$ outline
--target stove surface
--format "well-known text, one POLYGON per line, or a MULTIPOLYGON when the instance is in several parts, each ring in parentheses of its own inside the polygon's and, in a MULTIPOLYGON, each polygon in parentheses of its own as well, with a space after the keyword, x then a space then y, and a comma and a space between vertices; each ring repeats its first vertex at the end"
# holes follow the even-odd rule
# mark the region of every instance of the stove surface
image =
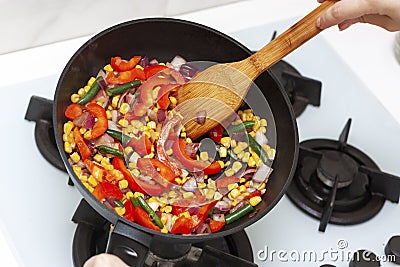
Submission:
MULTIPOLYGON (((25 112, 32 94, 52 99, 59 75, 52 75, 44 78, 0 88, 6 97, 1 109, 3 114, 5 125, 11 128, 4 138, 2 158, 3 173, 1 177, 0 199, 3 204, 0 208, 0 226, 12 248, 20 266, 72 266, 72 241, 76 225, 70 221, 81 197, 76 189, 67 185, 67 175, 47 163, 38 151, 34 142, 34 124, 24 120, 25 112)), ((301 141, 313 138, 337 139, 348 118, 353 120, 348 143, 360 149, 372 158, 383 171, 400 176, 400 167, 398 160, 400 126, 366 87, 346 65, 321 35, 317 36, 285 59, 305 76, 322 81, 321 107, 308 106, 305 111, 297 120, 301 141)), ((400 234, 400 205, 386 201, 382 210, 372 219, 362 224, 350 226, 340 226, 329 224, 325 233, 318 232, 318 221, 302 212, 284 196, 275 208, 265 217, 247 229, 256 262, 260 266, 318 266, 329 263, 339 267, 349 266, 347 256, 359 249, 369 249, 379 256, 384 255, 384 246, 391 236, 400 234), (318 258, 310 261, 290 259, 293 255, 301 254, 306 251, 312 251, 318 258), (324 251, 333 251, 335 255, 329 255, 324 251)), ((270 39, 273 30, 280 32, 295 20, 255 27, 230 34, 251 49, 258 49, 270 39)), ((381 266, 395 266, 392 264, 383 262, 381 266)))

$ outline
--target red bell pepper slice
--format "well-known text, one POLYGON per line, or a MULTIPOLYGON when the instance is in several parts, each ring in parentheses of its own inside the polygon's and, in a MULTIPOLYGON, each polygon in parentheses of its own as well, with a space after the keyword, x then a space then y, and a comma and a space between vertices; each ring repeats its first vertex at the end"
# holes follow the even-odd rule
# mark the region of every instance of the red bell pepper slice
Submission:
POLYGON ((83 161, 87 159, 91 154, 92 153, 91 151, 85 142, 78 128, 79 127, 75 127, 73 131, 73 137, 76 144, 78 148, 80 154, 83 161))
POLYGON ((104 168, 104 167, 88 159, 84 160, 84 165, 95 178, 100 181, 106 180, 107 181, 115 184, 116 180, 115 177, 108 173, 104 168))
POLYGON ((180 216, 175 222, 170 232, 173 234, 178 234, 176 233, 185 234, 190 234, 198 225, 206 220, 209 213, 212 207, 214 207, 217 202, 218 201, 213 201, 211 202, 206 204, 200 207, 198 213, 188 218, 184 216, 180 216))
POLYGON ((262 196, 262 194, 260 190, 257 190, 251 193, 247 196, 246 197, 247 199, 251 199, 253 197, 258 196, 262 196))
POLYGON ((144 174, 150 176, 154 180, 165 187, 170 187, 174 181, 177 176, 174 173, 171 169, 160 161, 156 159, 146 158, 139 158, 137 162, 137 166, 140 171, 144 174))
POLYGON ((83 112, 82 106, 78 104, 74 103, 73 103, 68 106, 67 107, 65 111, 65 116, 69 119, 73 120, 81 115, 83 112))
POLYGON ((142 69, 137 68, 133 68, 133 69, 126 71, 121 72, 116 75, 112 72, 108 72, 105 79, 106 79, 107 83, 115 85, 123 84, 134 81, 136 79, 142 80, 142 81, 146 79, 145 75, 142 69))
POLYGON ((170 104, 170 101, 169 96, 171 92, 177 89, 180 85, 174 84, 169 84, 167 85, 162 85, 158 93, 157 102, 158 106, 159 104, 160 109, 167 109, 170 104))
POLYGON ((128 219, 130 221, 135 221, 135 210, 133 205, 130 199, 127 199, 124 204, 125 211, 124 218, 128 219))
POLYGON ((219 123, 218 125, 214 127, 214 128, 210 130, 209 135, 214 142, 219 143, 222 137, 224 129, 219 123))
POLYGON ((216 163, 216 161, 211 164, 202 161, 194 160, 188 155, 186 153, 186 141, 183 139, 177 139, 172 146, 173 154, 184 167, 190 171, 196 171, 203 170, 204 174, 205 174, 209 175, 218 173, 221 169, 221 167, 217 161, 216 163))
POLYGON ((136 206, 135 208, 134 206, 135 212, 135 222, 138 223, 138 224, 153 230, 160 232, 161 229, 152 222, 151 218, 147 212, 142 208, 138 206, 136 206))
POLYGON ((132 175, 130 171, 126 168, 124 161, 120 158, 114 157, 112 161, 112 165, 123 174, 125 179, 128 181, 128 185, 131 190, 152 196, 157 196, 161 195, 164 191, 164 187, 158 184, 153 184, 147 183, 138 179, 132 175))
POLYGON ((120 200, 123 198, 123 194, 119 188, 118 187, 118 186, 109 182, 101 182, 95 187, 92 193, 97 199, 101 201, 103 199, 107 197, 113 197, 116 199, 120 200))
POLYGON ((135 150, 140 156, 144 156, 150 154, 151 152, 152 143, 147 135, 143 134, 140 138, 136 138, 134 137, 130 139, 130 140, 127 144, 127 146, 132 146, 135 150))
POLYGON ((228 176, 226 177, 222 177, 215 180, 216 186, 218 189, 223 188, 227 188, 229 184, 231 184, 236 183, 240 181, 240 178, 233 176, 228 176))
POLYGON ((127 71, 132 69, 140 62, 141 58, 141 56, 136 56, 132 57, 129 61, 125 60, 120 57, 116 56, 118 57, 112 57, 111 60, 111 66, 113 69, 114 70, 120 72, 127 71))
POLYGON ((166 142, 173 133, 172 132, 175 127, 179 125, 182 120, 182 117, 176 114, 173 118, 165 122, 162 128, 162 130, 156 145, 157 151, 157 155, 158 159, 166 165, 170 167, 170 169, 174 172, 176 176, 180 176, 182 174, 182 170, 170 162, 164 148, 166 142))
POLYGON ((219 231, 225 224, 225 221, 219 221, 211 220, 211 218, 209 222, 210 228, 212 233, 219 231))
POLYGON ((98 137, 99 137, 105 133, 108 127, 108 121, 105 109, 101 106, 95 103, 88 103, 86 107, 90 114, 96 118, 97 118, 97 120, 94 125, 92 131, 91 138, 94 139, 98 137))
POLYGON ((154 75, 155 74, 167 68, 167 66, 163 65, 152 65, 145 68, 144 67, 144 71, 146 79, 148 79, 154 75))

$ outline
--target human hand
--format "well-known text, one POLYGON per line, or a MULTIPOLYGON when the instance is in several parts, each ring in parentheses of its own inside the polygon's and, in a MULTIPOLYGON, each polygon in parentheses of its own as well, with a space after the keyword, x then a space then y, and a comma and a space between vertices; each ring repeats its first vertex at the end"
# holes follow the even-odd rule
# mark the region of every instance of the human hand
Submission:
POLYGON ((107 254, 103 253, 92 257, 88 260, 85 263, 83 267, 130 267, 124 263, 121 259, 116 256, 112 254, 107 254))
MULTIPOLYGON (((358 22, 373 24, 383 28, 389 31, 400 31, 400 0, 341 0, 336 3, 318 18, 317 22, 317 26, 322 29, 330 27, 334 25, 338 25, 339 29, 343 30, 358 22)), ((321 3, 326 0, 317 0, 321 3)))

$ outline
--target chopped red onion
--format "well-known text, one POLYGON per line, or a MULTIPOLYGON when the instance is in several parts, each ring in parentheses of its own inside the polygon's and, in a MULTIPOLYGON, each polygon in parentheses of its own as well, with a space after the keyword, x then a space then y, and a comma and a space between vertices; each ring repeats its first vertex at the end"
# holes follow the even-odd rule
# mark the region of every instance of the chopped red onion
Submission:
POLYGON ((187 211, 188 211, 190 215, 194 215, 197 214, 200 208, 197 206, 190 206, 187 211))
POLYGON ((253 175, 252 180, 253 182, 260 183, 264 182, 270 175, 272 171, 272 168, 264 164, 263 164, 259 166, 255 174, 253 175))
POLYGON ((196 114, 196 120, 198 124, 203 125, 205 124, 206 118, 206 110, 200 110, 202 111, 198 111, 196 114))
POLYGON ((178 55, 176 55, 172 60, 170 63, 174 69, 175 69, 179 71, 180 67, 187 62, 185 59, 178 55))
POLYGON ((198 187, 197 188, 197 183, 195 179, 195 178, 192 177, 189 179, 183 184, 182 189, 189 192, 193 192, 193 193, 197 191, 198 187))
POLYGON ((128 90, 124 92, 120 97, 117 104, 117 105, 118 110, 124 101, 125 97, 129 92, 129 90, 128 90))
POLYGON ((255 135, 255 140, 256 140, 258 144, 263 145, 268 143, 268 140, 264 133, 260 130, 258 130, 255 135))
POLYGON ((112 119, 111 120, 115 123, 117 123, 118 115, 118 111, 113 109, 113 110, 110 111, 112 119))
POLYGON ((188 63, 184 63, 186 64, 181 65, 179 71, 185 79, 187 81, 191 80, 199 71, 199 69, 193 65, 188 63))
POLYGON ((157 112, 153 110, 149 110, 148 113, 149 119, 152 121, 156 121, 154 122, 158 123, 158 115, 157 117, 158 110, 157 112))
POLYGON ((154 59, 152 59, 149 63, 150 67, 152 65, 158 65, 159 64, 158 60, 154 59))
POLYGON ((207 234, 211 233, 211 229, 208 223, 204 222, 202 222, 196 229, 196 234, 207 234))
POLYGON ((89 112, 85 112, 73 120, 74 125, 79 127, 83 127, 87 129, 92 129, 94 125, 95 121, 95 119, 89 112))
POLYGON ((204 172, 202 171, 198 171, 200 172, 194 172, 193 174, 193 178, 195 178, 196 182, 201 183, 205 182, 204 181, 204 172))
POLYGON ((96 76, 96 78, 100 77, 100 76, 104 78, 106 77, 106 72, 102 69, 101 68, 96 76))
POLYGON ((136 98, 135 95, 131 92, 129 92, 125 97, 126 102, 132 107, 135 103, 136 98))
POLYGON ((133 152, 130 158, 129 159, 130 162, 138 163, 137 162, 140 157, 140 156, 137 152, 133 152))
POLYGON ((114 121, 108 120, 108 129, 117 131, 121 131, 120 129, 114 121))
POLYGON ((224 222, 225 220, 225 215, 223 214, 214 214, 213 213, 212 218, 214 221, 224 222))
POLYGON ((257 170, 258 169, 254 167, 250 167, 248 168, 239 176, 245 178, 247 180, 251 179, 254 174, 257 170))
POLYGON ((113 147, 114 143, 115 143, 114 138, 109 135, 106 133, 103 134, 103 135, 98 138, 94 140, 95 146, 105 145, 106 146, 113 147))
POLYGON ((108 87, 108 85, 106 81, 102 75, 102 78, 98 80, 97 81, 98 84, 102 90, 106 90, 108 87))
POLYGON ((115 202, 115 198, 111 196, 109 196, 105 198, 105 201, 110 204, 110 206, 114 208, 116 206, 115 202))
POLYGON ((229 213, 232 213, 236 211, 241 208, 246 204, 245 201, 241 201, 243 202, 239 202, 237 205, 230 209, 229 213))
POLYGON ((218 201, 214 207, 214 214, 217 214, 224 213, 228 212, 231 206, 231 204, 225 201, 221 200, 222 201, 218 201))
POLYGON ((144 56, 141 60, 139 64, 141 67, 146 68, 149 64, 149 58, 146 56, 144 56))
POLYGON ((167 114, 167 112, 168 111, 159 109, 157 112, 158 123, 159 122, 164 122, 166 118, 167 114))
POLYGON ((94 143, 94 142, 90 140, 84 139, 85 144, 87 145, 91 152, 95 151, 94 150, 94 146, 95 148, 94 143))
POLYGON ((200 143, 188 143, 186 144, 186 148, 185 150, 187 155, 193 158, 195 158, 198 150, 199 150, 200 147, 200 143))

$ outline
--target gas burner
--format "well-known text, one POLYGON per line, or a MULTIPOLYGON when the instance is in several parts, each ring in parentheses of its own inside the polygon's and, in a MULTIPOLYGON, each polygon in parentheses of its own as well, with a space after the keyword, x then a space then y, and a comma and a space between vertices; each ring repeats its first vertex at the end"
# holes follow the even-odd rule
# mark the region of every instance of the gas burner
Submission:
POLYGON ((113 236, 112 232, 116 232, 114 226, 100 215, 83 199, 79 205, 72 219, 77 225, 73 241, 72 253, 74 266, 81 267, 91 257, 98 254, 106 252, 115 254, 128 263, 131 262, 129 257, 133 259, 137 258, 137 254, 146 253, 147 255, 141 264, 134 266, 141 266, 145 267, 156 266, 180 267, 193 266, 234 266, 253 267, 258 265, 253 263, 253 255, 251 245, 247 236, 243 230, 231 235, 202 242, 191 244, 174 244, 170 243, 156 242, 158 245, 154 246, 154 250, 147 251, 139 249, 142 242, 140 234, 136 236, 131 235, 129 239, 125 238, 118 234, 113 236), (168 259, 166 259, 177 251, 184 252, 180 255, 177 254, 168 259))
POLYGON ((316 106, 320 106, 321 90, 322 85, 320 81, 309 78, 303 76, 291 65, 285 61, 281 60, 272 66, 270 70, 276 77, 285 89, 288 95, 294 110, 296 117, 300 116, 307 106, 309 104, 316 106))
POLYGON ((295 176, 287 192, 289 199, 306 213, 320 219, 319 231, 324 232, 328 222, 344 225, 351 225, 366 221, 378 213, 386 200, 397 203, 399 202, 400 186, 400 178, 380 171, 378 166, 364 153, 358 149, 347 144, 347 139, 350 131, 351 119, 349 119, 338 140, 320 139, 307 140, 300 143, 299 160, 295 176))

